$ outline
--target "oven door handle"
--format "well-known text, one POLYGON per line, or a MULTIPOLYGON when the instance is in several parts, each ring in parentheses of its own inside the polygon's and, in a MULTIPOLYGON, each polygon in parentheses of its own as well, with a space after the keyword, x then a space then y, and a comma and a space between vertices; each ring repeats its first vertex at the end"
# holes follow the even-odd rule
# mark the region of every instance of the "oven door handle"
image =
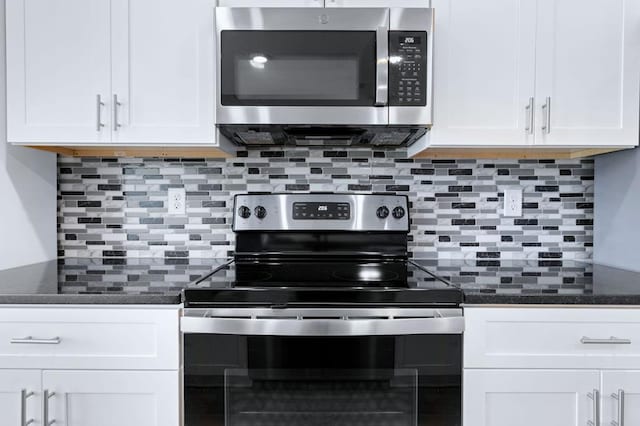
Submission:
POLYGON ((454 317, 382 319, 282 319, 270 318, 266 319, 206 317, 182 317, 181 331, 188 334, 258 335, 263 336, 375 336, 386 335, 390 336, 436 334, 461 334, 464 329, 464 317, 454 317))
POLYGON ((376 66, 376 90, 375 107, 385 107, 388 103, 388 90, 389 62, 389 43, 388 39, 389 29, 386 27, 378 27, 376 34, 377 57, 376 66))

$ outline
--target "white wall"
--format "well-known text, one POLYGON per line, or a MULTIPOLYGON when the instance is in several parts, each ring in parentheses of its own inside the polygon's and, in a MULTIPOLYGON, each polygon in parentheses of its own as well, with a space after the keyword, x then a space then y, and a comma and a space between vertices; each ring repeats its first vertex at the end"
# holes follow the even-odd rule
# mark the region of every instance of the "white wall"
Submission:
POLYGON ((640 148, 629 151, 623 151, 596 157, 595 166, 595 198, 594 243, 594 261, 607 265, 640 271, 640 148))
MULTIPOLYGON (((26 148, 12 146, 6 143, 6 84, 0 84, 0 269, 4 269, 52 259, 56 257, 56 196, 57 184, 56 159, 54 154, 41 152, 26 148)), ((5 0, 0 0, 0 82, 5 82, 5 0)))

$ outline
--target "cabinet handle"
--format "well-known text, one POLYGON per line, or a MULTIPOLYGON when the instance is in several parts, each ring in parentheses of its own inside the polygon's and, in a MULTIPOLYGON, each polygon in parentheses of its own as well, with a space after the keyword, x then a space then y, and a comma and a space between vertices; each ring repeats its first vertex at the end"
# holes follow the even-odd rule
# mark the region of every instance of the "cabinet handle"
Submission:
POLYGON ((543 115, 543 124, 542 129, 544 133, 549 134, 551 133, 551 97, 547 97, 545 103, 542 107, 543 115))
POLYGON ((33 419, 27 419, 27 399, 35 394, 34 392, 29 392, 25 389, 21 389, 21 417, 20 426, 28 426, 36 421, 33 419))
POLYGON ((624 400, 625 394, 623 389, 619 389, 617 395, 615 392, 611 395, 613 399, 617 400, 617 414, 618 418, 617 421, 613 421, 612 424, 614 426, 624 426, 624 400))
POLYGON ((56 337, 49 339, 37 339, 29 336, 22 338, 12 338, 10 341, 11 344, 61 344, 61 337, 56 337))
POLYGON ((51 420, 49 420, 49 399, 53 397, 55 394, 55 392, 51 392, 47 390, 44 390, 43 397, 43 426, 50 426, 57 422, 56 421, 55 419, 51 420))
POLYGON ((105 125, 102 122, 101 113, 102 115, 102 108, 105 104, 102 101, 101 95, 99 94, 97 95, 96 110, 97 121, 96 124, 96 129, 99 133, 105 125))
POLYGON ((528 105, 525 108, 527 119, 527 123, 525 129, 526 133, 529 134, 533 135, 534 133, 534 98, 530 96, 528 105))
POLYGON ((600 392, 596 389, 594 389, 593 392, 586 395, 593 400, 593 409, 592 420, 588 421, 589 426, 600 426, 600 392))
POLYGON ((376 85, 375 106, 378 107, 386 106, 388 103, 388 83, 389 65, 388 36, 389 32, 387 27, 378 27, 376 33, 377 64, 376 65, 376 85))
POLYGON ((113 130, 117 132, 119 128, 122 127, 119 123, 119 119, 118 116, 119 112, 119 108, 122 104, 118 101, 118 95, 114 93, 113 97, 114 111, 114 123, 113 130))
POLYGON ((629 339, 624 339, 613 337, 613 336, 608 339, 594 339, 584 336, 579 340, 583 344, 612 344, 616 345, 625 344, 630 344, 633 342, 629 339))

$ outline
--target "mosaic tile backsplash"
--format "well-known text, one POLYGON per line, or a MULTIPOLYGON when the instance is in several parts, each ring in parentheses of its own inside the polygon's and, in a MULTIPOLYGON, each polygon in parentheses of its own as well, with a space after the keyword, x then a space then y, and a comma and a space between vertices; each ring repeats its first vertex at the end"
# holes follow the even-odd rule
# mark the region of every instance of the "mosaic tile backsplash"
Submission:
POLYGON ((410 250, 415 259, 474 259, 489 261, 499 259, 591 259, 593 243, 593 160, 408 160, 404 151, 273 149, 262 151, 241 152, 238 157, 229 159, 111 158, 84 158, 58 157, 58 223, 59 257, 209 258, 226 257, 234 252, 234 235, 231 230, 233 194, 249 192, 387 192, 409 195, 412 205, 410 213, 412 220, 410 250), (503 190, 521 187, 524 194, 523 217, 511 218, 502 216, 503 190), (171 187, 185 187, 187 195, 187 214, 180 216, 167 215, 167 190, 171 187))

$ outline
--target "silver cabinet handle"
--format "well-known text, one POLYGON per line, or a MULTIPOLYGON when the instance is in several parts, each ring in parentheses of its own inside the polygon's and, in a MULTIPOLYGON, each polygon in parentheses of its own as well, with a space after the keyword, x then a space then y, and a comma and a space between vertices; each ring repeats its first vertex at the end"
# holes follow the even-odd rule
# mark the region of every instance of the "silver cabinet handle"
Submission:
POLYGON ((96 129, 99 133, 105 125, 102 122, 102 117, 101 119, 102 111, 102 107, 104 107, 104 102, 102 102, 102 99, 100 94, 97 95, 96 110, 97 121, 96 124, 96 129))
POLYGON ((549 134, 551 133, 551 97, 547 97, 545 103, 542 107, 543 115, 543 122, 542 129, 544 133, 549 134))
POLYGON ((27 399, 36 394, 33 392, 29 392, 25 389, 21 389, 21 417, 20 426, 28 426, 36 421, 33 419, 27 419, 27 399))
POLYGON ((122 104, 118 101, 118 96, 119 95, 115 94, 113 95, 113 99, 114 117, 113 115, 114 121, 113 130, 117 132, 120 127, 122 127, 119 123, 119 117, 118 119, 119 112, 119 108, 122 104))
POLYGON ((525 130, 527 134, 534 134, 534 98, 530 96, 528 105, 525 108, 527 120, 527 124, 526 125, 525 130))
POLYGON ((593 400, 593 409, 592 420, 588 421, 589 426, 600 426, 600 394, 599 390, 595 389, 594 388, 593 392, 588 394, 588 397, 593 400))
POLYGON ((47 390, 44 390, 43 397, 43 426, 50 426, 57 422, 56 421, 55 419, 51 420, 49 420, 49 399, 53 397, 55 394, 55 392, 51 392, 47 390))
POLYGON ((375 106, 386 106, 388 102, 388 81, 389 67, 388 65, 389 61, 388 54, 389 56, 388 47, 388 28, 384 27, 378 27, 376 35, 377 55, 376 78, 376 93, 375 106))
POLYGON ((22 338, 12 338, 10 341, 11 344, 61 344, 61 337, 56 337, 49 339, 37 339, 29 336, 22 338))
POLYGON ((613 337, 613 336, 608 339, 593 339, 585 336, 580 339, 581 344, 612 344, 616 345, 625 344, 630 344, 633 342, 629 339, 624 339, 613 337))
POLYGON ((617 400, 617 421, 613 421, 612 424, 614 426, 624 426, 624 400, 625 394, 623 389, 619 389, 617 395, 615 392, 611 395, 613 399, 617 400))

